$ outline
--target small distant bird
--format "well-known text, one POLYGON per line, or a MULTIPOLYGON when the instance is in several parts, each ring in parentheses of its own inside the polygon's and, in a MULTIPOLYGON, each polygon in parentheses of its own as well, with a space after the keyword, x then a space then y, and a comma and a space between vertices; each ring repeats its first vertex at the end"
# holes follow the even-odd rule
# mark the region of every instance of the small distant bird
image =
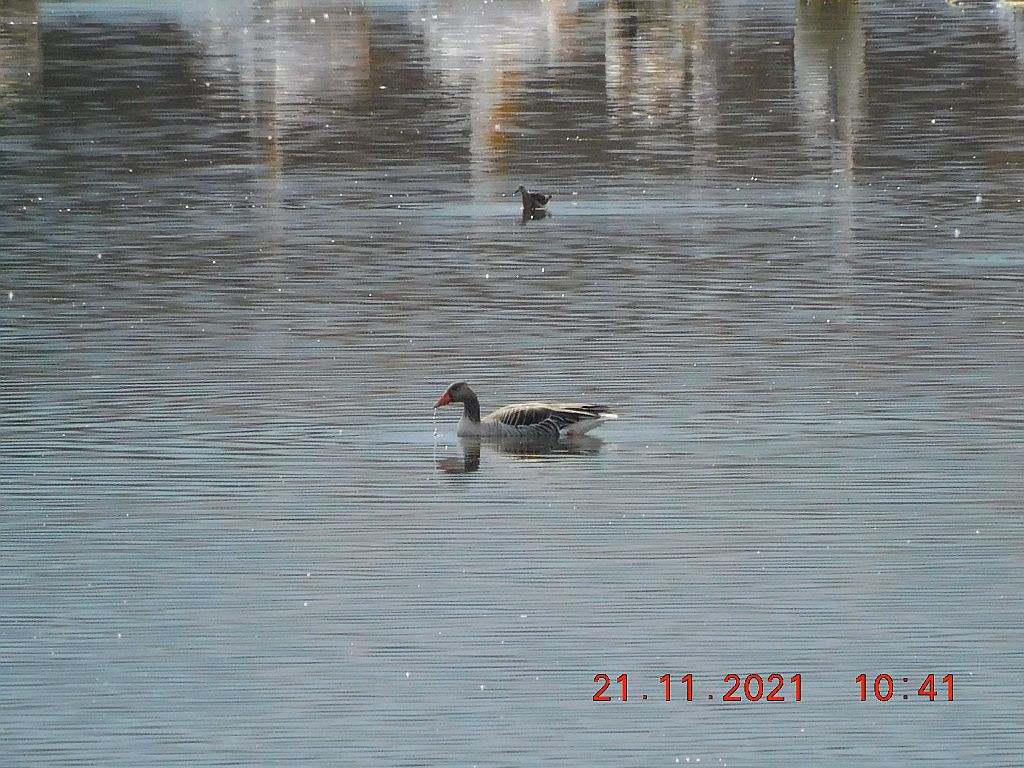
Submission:
POLYGON ((547 440, 556 440, 560 437, 579 437, 605 421, 619 418, 607 406, 583 403, 552 403, 532 402, 509 405, 481 418, 480 405, 477 396, 465 382, 455 382, 445 391, 434 405, 435 409, 455 403, 463 403, 463 414, 458 423, 457 432, 458 436, 471 436, 542 441, 547 440))
POLYGON ((524 186, 520 185, 514 193, 522 195, 523 209, 525 213, 532 213, 539 210, 544 209, 547 203, 552 197, 549 193, 547 195, 537 192, 532 192, 526 189, 524 186))

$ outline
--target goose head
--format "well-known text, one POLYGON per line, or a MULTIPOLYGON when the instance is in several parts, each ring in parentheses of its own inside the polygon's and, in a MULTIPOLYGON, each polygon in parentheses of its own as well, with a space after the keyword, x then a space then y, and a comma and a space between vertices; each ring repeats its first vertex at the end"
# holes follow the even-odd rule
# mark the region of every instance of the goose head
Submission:
POLYGON ((453 403, 463 403, 475 398, 475 394, 465 381, 452 383, 434 405, 434 408, 443 407, 453 403))

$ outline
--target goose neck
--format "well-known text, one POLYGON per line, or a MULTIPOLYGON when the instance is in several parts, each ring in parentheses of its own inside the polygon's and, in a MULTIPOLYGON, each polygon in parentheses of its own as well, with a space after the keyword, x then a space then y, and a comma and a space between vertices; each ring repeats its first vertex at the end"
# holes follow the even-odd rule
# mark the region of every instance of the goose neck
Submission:
POLYGON ((480 423, 480 408, 479 401, 476 395, 472 393, 470 393, 463 402, 464 404, 464 417, 474 423, 480 423))

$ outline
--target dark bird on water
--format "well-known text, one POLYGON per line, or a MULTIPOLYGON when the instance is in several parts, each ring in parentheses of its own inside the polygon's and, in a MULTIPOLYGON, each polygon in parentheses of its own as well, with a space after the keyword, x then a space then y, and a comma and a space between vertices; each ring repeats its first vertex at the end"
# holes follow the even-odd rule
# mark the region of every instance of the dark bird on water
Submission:
POLYGON ((544 194, 527 190, 524 186, 520 185, 516 190, 516 194, 522 194, 522 200, 524 213, 532 213, 544 209, 546 205, 552 196, 549 194, 544 194))

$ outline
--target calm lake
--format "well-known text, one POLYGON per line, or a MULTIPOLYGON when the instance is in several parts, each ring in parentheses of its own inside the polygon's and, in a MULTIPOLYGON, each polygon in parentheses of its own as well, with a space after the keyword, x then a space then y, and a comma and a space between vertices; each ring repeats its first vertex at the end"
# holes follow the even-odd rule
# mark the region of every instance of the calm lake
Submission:
POLYGON ((807 0, 454 0, 370 2, 271 0, 11 0, 0 8, 0 765, 21 766, 851 766, 1019 768, 1024 760, 1024 92, 1024 3, 807 0), (458 409, 431 406, 452 381, 470 381, 486 411, 519 400, 605 402, 620 415, 584 440, 530 451, 457 438, 458 409), (547 217, 523 220, 518 185, 552 193, 547 217))

